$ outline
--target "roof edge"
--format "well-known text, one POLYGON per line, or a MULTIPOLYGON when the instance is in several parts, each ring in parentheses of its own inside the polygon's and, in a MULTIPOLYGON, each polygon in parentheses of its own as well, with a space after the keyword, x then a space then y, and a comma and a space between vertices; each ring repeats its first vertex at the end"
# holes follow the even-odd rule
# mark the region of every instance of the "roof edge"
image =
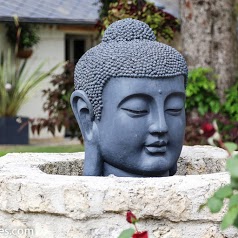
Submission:
MULTIPOLYGON (((93 20, 87 21, 80 19, 75 20, 71 19, 53 18, 38 18, 22 17, 18 16, 20 22, 31 23, 36 23, 49 24, 47 23, 56 24, 66 24, 74 25, 78 24, 83 25, 95 25, 97 21, 97 19, 93 20)), ((0 16, 0 22, 10 22, 14 20, 12 15, 10 18, 9 16, 0 16)))

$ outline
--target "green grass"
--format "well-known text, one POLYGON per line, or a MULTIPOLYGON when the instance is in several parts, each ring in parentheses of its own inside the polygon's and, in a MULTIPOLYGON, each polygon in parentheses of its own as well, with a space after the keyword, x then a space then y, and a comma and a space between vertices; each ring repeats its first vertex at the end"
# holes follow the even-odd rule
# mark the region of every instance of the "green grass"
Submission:
POLYGON ((2 156, 8 153, 16 153, 25 152, 29 152, 44 153, 42 152, 51 153, 62 153, 79 152, 84 151, 84 147, 81 145, 72 145, 54 146, 40 146, 32 145, 29 145, 25 146, 0 146, 0 156, 2 156))

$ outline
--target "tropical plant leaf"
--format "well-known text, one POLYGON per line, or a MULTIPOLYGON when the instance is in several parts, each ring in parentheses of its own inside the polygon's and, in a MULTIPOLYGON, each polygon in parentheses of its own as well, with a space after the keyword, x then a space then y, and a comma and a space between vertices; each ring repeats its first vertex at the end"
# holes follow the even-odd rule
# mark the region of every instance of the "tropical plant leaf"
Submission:
POLYGON ((237 150, 237 144, 236 144, 232 142, 226 142, 225 144, 224 142, 226 149, 227 147, 227 150, 231 153, 236 150, 237 150))
POLYGON ((43 71, 43 67, 45 66, 46 62, 41 63, 32 71, 30 73, 26 66, 26 60, 22 61, 15 58, 14 54, 9 50, 7 54, 4 58, 3 62, 0 62, 0 116, 16 116, 20 108, 26 101, 30 91, 40 84, 44 80, 49 76, 59 67, 64 63, 58 63, 53 67, 46 71, 43 71))
POLYGON ((220 199, 214 196, 210 198, 209 197, 207 204, 209 208, 212 213, 216 213, 220 211, 223 205, 223 201, 220 199))
POLYGON ((229 198, 230 197, 233 195, 233 191, 230 185, 226 185, 218 189, 215 193, 215 197, 219 199, 229 198))
POLYGON ((238 194, 234 194, 236 195, 231 196, 229 202, 229 208, 231 208, 238 205, 238 194))
POLYGON ((223 230, 227 228, 232 225, 235 221, 238 215, 238 206, 234 207, 231 207, 233 208, 229 209, 225 216, 223 218, 221 225, 221 229, 223 230))
POLYGON ((135 231, 133 228, 128 228, 130 229, 127 229, 121 232, 121 233, 118 238, 131 238, 135 231))
POLYGON ((237 154, 233 156, 233 159, 237 159, 238 161, 238 154, 237 154))
POLYGON ((227 160, 227 164, 226 165, 227 169, 230 173, 231 177, 236 178, 238 178, 238 160, 232 158, 232 159, 227 160))

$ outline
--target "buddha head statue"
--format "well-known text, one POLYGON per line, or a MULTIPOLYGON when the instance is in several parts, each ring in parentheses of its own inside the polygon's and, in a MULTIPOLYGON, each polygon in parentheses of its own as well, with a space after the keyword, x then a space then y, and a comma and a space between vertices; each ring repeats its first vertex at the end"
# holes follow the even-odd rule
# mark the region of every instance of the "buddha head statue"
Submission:
POLYGON ((177 161, 182 150, 185 126, 185 92, 187 77, 187 65, 182 55, 172 47, 158 42, 151 28, 146 24, 140 21, 132 19, 124 19, 113 23, 106 30, 101 43, 87 51, 80 59, 76 65, 74 77, 75 83, 75 89, 71 97, 71 104, 82 133, 84 139, 85 147, 84 176, 107 176, 111 174, 123 177, 158 177, 175 175, 177 168, 177 161))

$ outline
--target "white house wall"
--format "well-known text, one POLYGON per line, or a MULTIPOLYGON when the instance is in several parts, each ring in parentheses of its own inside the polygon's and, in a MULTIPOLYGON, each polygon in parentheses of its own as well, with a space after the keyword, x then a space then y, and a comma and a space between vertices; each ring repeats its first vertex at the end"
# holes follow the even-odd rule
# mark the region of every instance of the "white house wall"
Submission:
MULTIPOLYGON (((65 60, 64 37, 64 32, 58 31, 55 27, 47 26, 47 25, 41 27, 39 31, 40 41, 34 48, 33 54, 28 61, 27 66, 33 71, 41 62, 45 62, 44 70, 48 70, 60 62, 62 62, 65 60)), ((43 95, 42 90, 53 86, 50 85, 51 77, 49 77, 40 84, 36 89, 31 92, 29 96, 29 100, 22 106, 19 112, 19 115, 28 117, 32 118, 47 117, 47 113, 43 111, 43 103, 47 100, 43 95)), ((30 138, 48 138, 53 136, 49 133, 46 129, 41 131, 40 136, 36 134, 33 135, 30 130, 30 138)), ((64 131, 60 132, 62 133, 57 133, 56 136, 64 136, 64 131)), ((56 70, 55 73, 59 73, 62 72, 62 67, 56 70)))

